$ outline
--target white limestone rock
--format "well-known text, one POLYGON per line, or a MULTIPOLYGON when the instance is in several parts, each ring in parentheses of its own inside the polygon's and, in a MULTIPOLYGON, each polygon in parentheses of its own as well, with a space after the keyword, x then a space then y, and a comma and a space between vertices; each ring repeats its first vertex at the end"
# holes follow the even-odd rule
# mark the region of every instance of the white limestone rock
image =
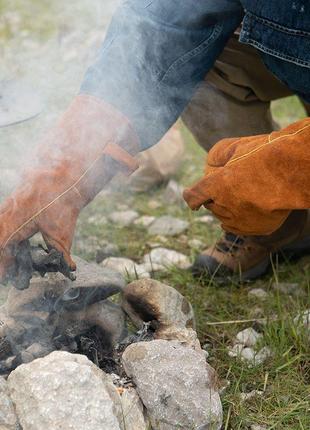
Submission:
POLYGON ((176 341, 155 340, 148 342, 140 342, 129 346, 125 351, 122 358, 124 368, 128 376, 133 378, 138 393, 147 411, 153 429, 160 430, 172 430, 207 429, 220 430, 222 423, 222 408, 220 398, 216 386, 215 372, 206 362, 203 354, 176 341))
POLYGON ((23 430, 96 430, 100 429, 123 430, 121 423, 121 403, 119 394, 108 376, 85 357, 77 354, 70 354, 66 352, 56 351, 45 357, 35 360, 29 364, 23 364, 9 375, 8 384, 11 397, 15 405, 18 417, 23 430))

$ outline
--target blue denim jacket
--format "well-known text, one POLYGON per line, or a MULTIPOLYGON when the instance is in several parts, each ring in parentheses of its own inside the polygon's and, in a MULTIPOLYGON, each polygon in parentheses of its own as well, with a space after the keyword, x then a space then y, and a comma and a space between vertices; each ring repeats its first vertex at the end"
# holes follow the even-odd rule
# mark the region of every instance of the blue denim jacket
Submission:
POLYGON ((240 41, 254 46, 260 50, 267 67, 292 89, 310 102, 310 3, 306 0, 127 0, 122 3, 112 20, 106 38, 94 64, 88 69, 80 92, 94 95, 112 104, 129 118, 141 140, 141 147, 145 149, 155 144, 178 118, 189 101, 198 85, 213 65, 231 35, 243 20, 240 41))

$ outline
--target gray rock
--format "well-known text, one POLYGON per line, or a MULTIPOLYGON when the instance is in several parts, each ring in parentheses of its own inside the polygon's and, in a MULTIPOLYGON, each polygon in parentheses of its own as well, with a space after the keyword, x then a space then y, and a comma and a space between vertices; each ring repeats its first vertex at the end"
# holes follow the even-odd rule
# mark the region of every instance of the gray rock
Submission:
POLYGON ((233 346, 228 348, 228 355, 231 357, 240 357, 242 352, 244 348, 244 345, 238 343, 233 346))
POLYGON ((130 387, 129 389, 125 389, 121 397, 122 412, 123 418, 123 423, 125 430, 149 430, 149 425, 148 421, 145 416, 144 412, 144 408, 142 403, 135 389, 130 387))
POLYGON ((254 364, 255 366, 263 364, 266 360, 272 356, 272 353, 269 347, 264 347, 260 350, 259 350, 255 356, 254 360, 254 364))
POLYGON ((122 257, 111 257, 104 260, 101 264, 102 268, 103 267, 119 273, 123 276, 126 277, 149 278, 150 274, 147 272, 145 267, 136 263, 132 260, 122 257))
POLYGON ((272 284, 272 288, 273 290, 282 294, 293 295, 299 295, 301 291, 298 283, 287 283, 283 282, 281 283, 274 283, 272 284))
POLYGON ((239 332, 236 336, 236 342, 243 345, 250 347, 251 347, 255 346, 258 341, 262 338, 261 334, 256 332, 253 328, 248 328, 239 332))
POLYGON ((240 354, 240 357, 244 360, 250 362, 250 364, 254 363, 255 357, 255 352, 253 348, 247 347, 245 348, 243 348, 240 354))
POLYGON ((153 235, 175 236, 182 233, 188 229, 189 223, 186 221, 166 215, 156 219, 151 225, 148 230, 149 234, 153 235))
POLYGON ((125 351, 122 358, 124 368, 128 376, 133 378, 138 393, 145 406, 153 428, 157 430, 196 429, 220 429, 222 422, 222 406, 216 387, 214 370, 207 364, 202 354, 175 341, 156 340, 148 342, 140 342, 129 346, 125 351))
POLYGON ((185 255, 174 250, 159 247, 154 249, 148 254, 144 256, 144 262, 147 263, 156 264, 162 266, 162 270, 165 271, 171 267, 176 267, 182 269, 188 269, 191 264, 189 258, 185 255))
POLYGON ((196 249, 200 249, 204 247, 205 245, 206 244, 201 241, 202 240, 196 239, 192 239, 188 241, 188 244, 191 248, 196 249))
POLYGON ((240 393, 240 397, 242 401, 247 401, 252 399, 256 397, 260 397, 263 396, 264 392, 259 390, 253 390, 247 393, 240 393))
POLYGON ((260 288, 253 288, 255 289, 251 289, 248 293, 248 296, 251 298, 256 298, 260 300, 264 300, 268 298, 268 294, 264 289, 260 288))
POLYGON ((163 195, 163 198, 167 203, 172 204, 178 204, 183 206, 187 205, 186 204, 183 198, 183 192, 184 188, 176 182, 177 181, 171 179, 168 183, 163 195))
POLYGON ((22 365, 10 374, 8 381, 9 389, 23 430, 57 430, 61 429, 72 430, 96 430, 100 429, 121 430, 121 403, 119 395, 109 377, 92 363, 84 356, 57 351, 44 358, 38 359, 29 364, 22 365))
POLYGON ((182 329, 195 328, 194 313, 192 307, 188 300, 175 289, 158 281, 149 279, 145 279, 132 282, 124 288, 122 306, 125 311, 133 322, 141 329, 144 322, 151 321, 154 329, 156 330, 156 336, 160 338, 181 340, 180 336, 185 338, 193 336, 182 329))
POLYGON ((214 222, 215 220, 213 216, 211 215, 204 215, 206 216, 202 216, 195 219, 196 222, 199 222, 205 224, 210 224, 214 222))
POLYGON ((125 211, 117 211, 110 213, 108 217, 110 221, 123 227, 130 226, 139 216, 139 214, 135 211, 131 210, 127 210, 125 211))
POLYGON ((251 348, 244 348, 241 353, 241 358, 244 360, 248 362, 249 367, 257 366, 263 364, 268 358, 272 356, 271 350, 267 347, 263 348, 257 352, 256 352, 251 348))
POLYGON ((156 218, 154 216, 150 216, 144 215, 146 216, 142 216, 134 221, 134 224, 138 226, 147 227, 151 225, 155 220, 156 218))
POLYGON ((4 378, 0 377, 0 429, 3 428, 9 430, 16 430, 18 421, 15 412, 13 403, 9 396, 9 392, 7 383, 4 378))

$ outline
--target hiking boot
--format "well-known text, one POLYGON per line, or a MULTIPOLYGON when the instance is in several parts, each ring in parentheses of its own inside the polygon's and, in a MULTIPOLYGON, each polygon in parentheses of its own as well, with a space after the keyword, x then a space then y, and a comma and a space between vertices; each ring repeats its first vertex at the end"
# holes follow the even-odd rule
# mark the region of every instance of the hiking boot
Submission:
POLYGON ((266 273, 271 263, 271 259, 273 255, 278 253, 286 258, 296 258, 306 254, 310 253, 310 210, 296 210, 291 213, 283 225, 276 231, 272 234, 268 236, 245 237, 237 236, 231 233, 225 233, 217 243, 204 251, 198 256, 192 268, 193 273, 196 275, 206 274, 213 277, 233 276, 242 281, 249 281, 260 277, 266 273))

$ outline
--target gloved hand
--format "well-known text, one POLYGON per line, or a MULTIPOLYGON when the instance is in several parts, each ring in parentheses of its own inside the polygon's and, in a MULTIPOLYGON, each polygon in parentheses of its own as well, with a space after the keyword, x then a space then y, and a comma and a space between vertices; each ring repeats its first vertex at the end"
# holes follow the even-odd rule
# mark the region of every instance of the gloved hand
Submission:
POLYGON ((8 271, 14 272, 15 257, 19 244, 40 231, 49 249, 55 249, 63 255, 64 264, 68 270, 75 271, 75 264, 70 255, 70 251, 77 219, 80 212, 118 171, 130 174, 139 166, 133 157, 139 150, 138 138, 125 117, 111 106, 91 96, 79 95, 73 101, 71 105, 61 118, 57 126, 48 133, 39 148, 37 156, 30 168, 26 169, 20 187, 0 207, 0 281, 7 275, 8 271))
POLYGON ((265 235, 270 234, 279 228, 287 218, 291 210, 310 208, 310 118, 306 118, 282 130, 266 135, 229 139, 225 139, 216 144, 208 154, 205 177, 190 188, 184 191, 184 198, 191 209, 198 210, 202 205, 213 212, 220 220, 224 229, 238 235, 265 235))

